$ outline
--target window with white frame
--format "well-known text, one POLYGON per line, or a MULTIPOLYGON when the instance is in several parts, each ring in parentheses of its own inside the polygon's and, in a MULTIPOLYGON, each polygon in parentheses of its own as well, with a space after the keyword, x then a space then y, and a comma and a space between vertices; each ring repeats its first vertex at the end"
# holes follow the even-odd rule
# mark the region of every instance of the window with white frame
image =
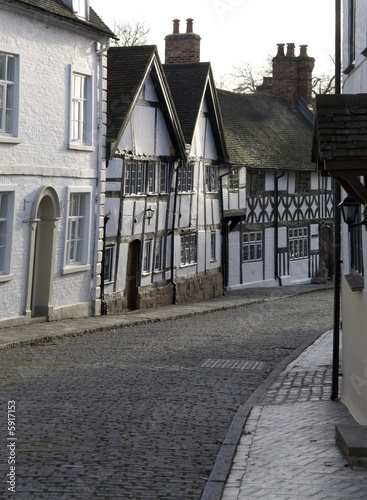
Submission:
POLYGON ((92 143, 92 115, 91 111, 92 105, 92 91, 91 93, 92 80, 92 76, 76 72, 72 72, 71 91, 71 119, 70 142, 70 147, 91 147, 92 143))
POLYGON ((194 234, 181 235, 181 265, 188 265, 197 262, 197 236, 198 235, 194 234))
POLYGON ((0 136, 16 136, 17 132, 18 88, 18 70, 17 66, 18 62, 18 57, 11 54, 0 52, 0 136))
POLYGON ((211 261, 216 261, 216 235, 215 231, 212 231, 211 234, 211 258, 210 256, 211 261))
POLYGON ((188 165, 182 165, 182 167, 178 169, 178 191, 181 192, 191 192, 193 189, 193 181, 194 167, 193 163, 188 165))
POLYGON ((208 164, 206 165, 205 166, 205 183, 206 191, 209 192, 214 192, 218 191, 218 165, 208 164))
POLYGON ((238 168, 232 168, 228 179, 228 186, 230 190, 235 190, 239 188, 239 173, 238 168))
POLYGON ((144 242, 144 247, 143 268, 143 273, 150 273, 151 271, 152 250, 152 244, 153 244, 152 240, 148 240, 144 242))
POLYGON ((114 248, 115 247, 111 246, 110 247, 106 247, 104 253, 104 281, 107 282, 111 282, 113 279, 113 270, 112 266, 113 260, 113 254, 114 248))
POLYGON ((242 238, 242 261, 244 262, 261 261, 263 258, 263 235, 262 231, 254 231, 252 232, 244 232, 242 238))
POLYGON ((311 176, 310 172, 303 172, 297 171, 295 174, 295 193, 300 195, 304 194, 308 194, 310 192, 311 180, 311 176))
POLYGON ((155 246, 154 267, 154 271, 161 271, 163 268, 163 240, 159 237, 156 241, 155 246))
POLYGON ((303 259, 308 258, 308 248, 309 244, 308 231, 308 227, 302 227, 298 228, 290 228, 288 233, 289 245, 289 259, 292 260, 303 259))
POLYGON ((12 226, 13 204, 13 199, 14 193, 11 191, 3 191, 0 185, 0 276, 8 275, 10 272, 10 262, 12 238, 12 226))
POLYGON ((125 194, 129 195, 138 194, 146 194, 146 187, 147 162, 127 162, 125 170, 125 194))
POLYGON ((168 193, 170 185, 169 186, 170 174, 170 164, 165 162, 161 162, 159 166, 159 176, 160 188, 159 186, 160 193, 168 193))
POLYGON ((68 212, 65 264, 67 266, 79 266, 88 264, 89 246, 90 206, 90 192, 71 192, 69 197, 68 212))
POLYGON ((157 191, 157 174, 158 166, 157 162, 149 162, 147 168, 148 172, 147 179, 148 182, 147 187, 147 192, 150 193, 156 193, 157 191))

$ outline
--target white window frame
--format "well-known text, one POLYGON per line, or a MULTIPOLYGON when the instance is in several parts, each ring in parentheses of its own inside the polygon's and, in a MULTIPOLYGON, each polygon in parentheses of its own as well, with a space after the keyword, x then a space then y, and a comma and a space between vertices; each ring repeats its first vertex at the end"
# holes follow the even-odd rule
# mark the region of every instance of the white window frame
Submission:
POLYGON ((157 272, 162 271, 163 267, 163 239, 161 238, 157 238, 155 244, 154 265, 154 271, 157 272))
POLYGON ((107 283, 111 283, 114 281, 113 272, 113 263, 115 248, 115 246, 111 245, 107 246, 106 245, 105 251, 104 268, 104 282, 107 283), (106 273, 106 268, 108 269, 108 273, 106 273), (107 258, 108 260, 107 265, 106 262, 107 258))
POLYGON ((205 184, 206 192, 217 192, 218 190, 218 165, 214 164, 206 164, 205 167, 205 184))
MULTIPOLYGON (((13 233, 14 215, 14 209, 15 187, 14 185, 0 185, 0 199, 2 195, 7 195, 7 212, 1 218, 1 211, 0 214, 0 223, 4 223, 5 229, 5 240, 3 259, 3 265, 1 270, 0 268, 0 282, 8 281, 12 280, 14 275, 10 274, 11 268, 12 246, 13 233)), ((1 238, 0 240, 0 246, 1 244, 1 238)))
POLYGON ((177 172, 178 178, 178 191, 181 192, 192 192, 193 190, 194 174, 194 164, 185 164, 180 167, 177 172))
POLYGON ((169 193, 170 189, 170 163, 168 162, 160 162, 159 165, 159 192, 162 193, 169 193))
POLYGON ((215 231, 211 231, 210 237, 211 239, 211 253, 210 258, 211 262, 213 262, 217 260, 216 243, 216 233, 215 231))
POLYGON ((189 233, 181 236, 181 267, 191 265, 197 263, 197 233, 189 233))
MULTIPOLYGON (((7 93, 7 89, 11 87, 13 90, 13 107, 11 108, 12 126, 10 131, 5 131, 4 129, 0 129, 0 142, 15 143, 19 143, 18 133, 19 135, 19 86, 20 76, 19 69, 20 59, 19 54, 11 53, 6 50, 2 50, 0 45, 0 56, 6 56, 6 66, 8 66, 8 62, 11 57, 14 62, 14 69, 13 80, 8 80, 6 74, 4 79, 2 79, 0 74, 0 88, 2 88, 5 96, 5 101, 7 101, 6 97, 7 93)), ((6 102, 5 103, 5 107, 0 110, 1 117, 0 115, 0 122, 5 124, 6 116, 6 102)))
POLYGON ((144 243, 144 247, 143 266, 143 274, 150 274, 151 272, 152 255, 153 241, 151 238, 150 240, 146 240, 144 243))
POLYGON ((263 260, 263 231, 247 231, 242 234, 242 262, 259 262, 263 260))
POLYGON ((93 125, 94 121, 93 102, 93 83, 92 72, 83 68, 83 69, 78 68, 71 65, 70 68, 70 114, 69 137, 69 149, 74 149, 88 151, 94 151, 93 142, 93 125), (81 113, 83 122, 82 131, 78 130, 78 137, 74 136, 75 124, 77 121, 75 115, 75 110, 77 105, 82 107, 81 113), (85 88, 81 95, 75 95, 74 88, 75 88, 76 78, 82 78, 85 82, 85 88), (80 138, 80 131, 82 135, 80 138))
POLYGON ((90 269, 89 259, 90 253, 91 227, 91 216, 92 212, 91 208, 92 188, 88 187, 69 187, 68 192, 66 218, 65 246, 64 255, 64 266, 62 270, 62 274, 68 274, 81 271, 86 271, 90 269), (69 251, 70 233, 71 229, 70 224, 77 216, 72 216, 72 208, 71 206, 72 198, 78 195, 85 196, 85 212, 81 238, 82 244, 81 256, 80 261, 76 261, 68 256, 69 251))
POLYGON ((289 260, 301 260, 309 258, 309 228, 306 226, 302 227, 288 228, 288 242, 289 260))
POLYGON ((125 195, 146 195, 146 185, 147 167, 148 163, 134 160, 130 160, 126 162, 125 169, 124 191, 125 195))

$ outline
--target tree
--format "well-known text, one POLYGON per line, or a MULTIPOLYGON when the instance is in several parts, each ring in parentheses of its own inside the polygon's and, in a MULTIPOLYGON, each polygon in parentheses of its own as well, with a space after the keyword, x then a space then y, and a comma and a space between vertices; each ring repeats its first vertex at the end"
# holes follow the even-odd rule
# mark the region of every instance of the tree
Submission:
POLYGON ((145 21, 138 21, 134 20, 130 22, 120 21, 115 21, 113 27, 113 31, 118 39, 116 40, 112 40, 112 43, 116 46, 132 46, 143 45, 147 43, 147 35, 150 30, 150 26, 146 25, 145 21))
POLYGON ((247 62, 242 62, 240 66, 234 66, 235 73, 228 75, 222 75, 220 84, 220 88, 225 88, 225 89, 240 93, 255 93, 257 86, 261 85, 264 76, 271 76, 272 72, 272 56, 269 54, 262 68, 255 70, 251 64, 247 62))

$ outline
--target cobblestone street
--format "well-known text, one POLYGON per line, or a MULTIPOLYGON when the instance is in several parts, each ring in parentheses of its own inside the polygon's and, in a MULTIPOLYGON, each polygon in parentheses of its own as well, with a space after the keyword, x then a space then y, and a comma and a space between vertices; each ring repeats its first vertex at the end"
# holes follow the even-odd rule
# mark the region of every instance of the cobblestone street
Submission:
POLYGON ((6 437, 6 416, 8 401, 16 401, 16 497, 24 499, 164 499, 169 498, 200 499, 222 443, 237 410, 275 367, 296 348, 332 327, 333 290, 320 291, 193 317, 125 328, 9 349, 0 352, 2 426, 4 430, 1 453, 2 496, 6 498, 9 454, 6 437))

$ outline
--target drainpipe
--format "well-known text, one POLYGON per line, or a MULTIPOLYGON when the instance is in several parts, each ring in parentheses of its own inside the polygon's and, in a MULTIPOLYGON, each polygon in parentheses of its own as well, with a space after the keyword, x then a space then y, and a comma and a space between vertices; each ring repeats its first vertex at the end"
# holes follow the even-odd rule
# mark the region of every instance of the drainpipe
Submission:
POLYGON ((223 288, 223 292, 224 294, 225 287, 228 286, 228 268, 227 264, 228 252, 228 227, 225 223, 224 212, 224 202, 223 191, 222 178, 230 174, 230 170, 220 175, 218 179, 219 180, 220 188, 221 213, 221 218, 222 240, 222 254, 221 258, 222 262, 223 288))
POLYGON ((172 285, 173 292, 173 296, 172 303, 176 305, 176 294, 177 286, 174 280, 174 243, 175 237, 174 233, 175 229, 175 223, 177 203, 178 193, 178 172, 181 167, 182 169, 182 159, 180 159, 175 171, 176 176, 175 179, 174 203, 173 208, 172 227, 171 254, 171 276, 170 280, 172 285))
POLYGON ((106 227, 112 212, 110 212, 104 216, 103 238, 103 247, 101 269, 101 315, 107 315, 107 303, 105 300, 104 296, 104 292, 105 286, 104 287, 105 277, 105 264, 106 242, 106 227))
POLYGON ((274 270, 275 280, 279 280, 279 285, 282 286, 281 276, 279 276, 278 255, 278 231, 279 227, 278 208, 278 180, 285 175, 284 170, 279 176, 275 172, 274 195, 274 270))
MULTIPOLYGON (((341 188, 339 183, 335 181, 334 204, 334 312, 333 335, 333 351, 332 374, 332 389, 330 399, 335 401, 338 397, 339 389, 339 363, 340 323, 340 280, 341 244, 340 240, 341 220, 340 210, 338 206, 341 200, 341 188)), ((335 0, 335 94, 341 94, 341 0, 335 0)))

